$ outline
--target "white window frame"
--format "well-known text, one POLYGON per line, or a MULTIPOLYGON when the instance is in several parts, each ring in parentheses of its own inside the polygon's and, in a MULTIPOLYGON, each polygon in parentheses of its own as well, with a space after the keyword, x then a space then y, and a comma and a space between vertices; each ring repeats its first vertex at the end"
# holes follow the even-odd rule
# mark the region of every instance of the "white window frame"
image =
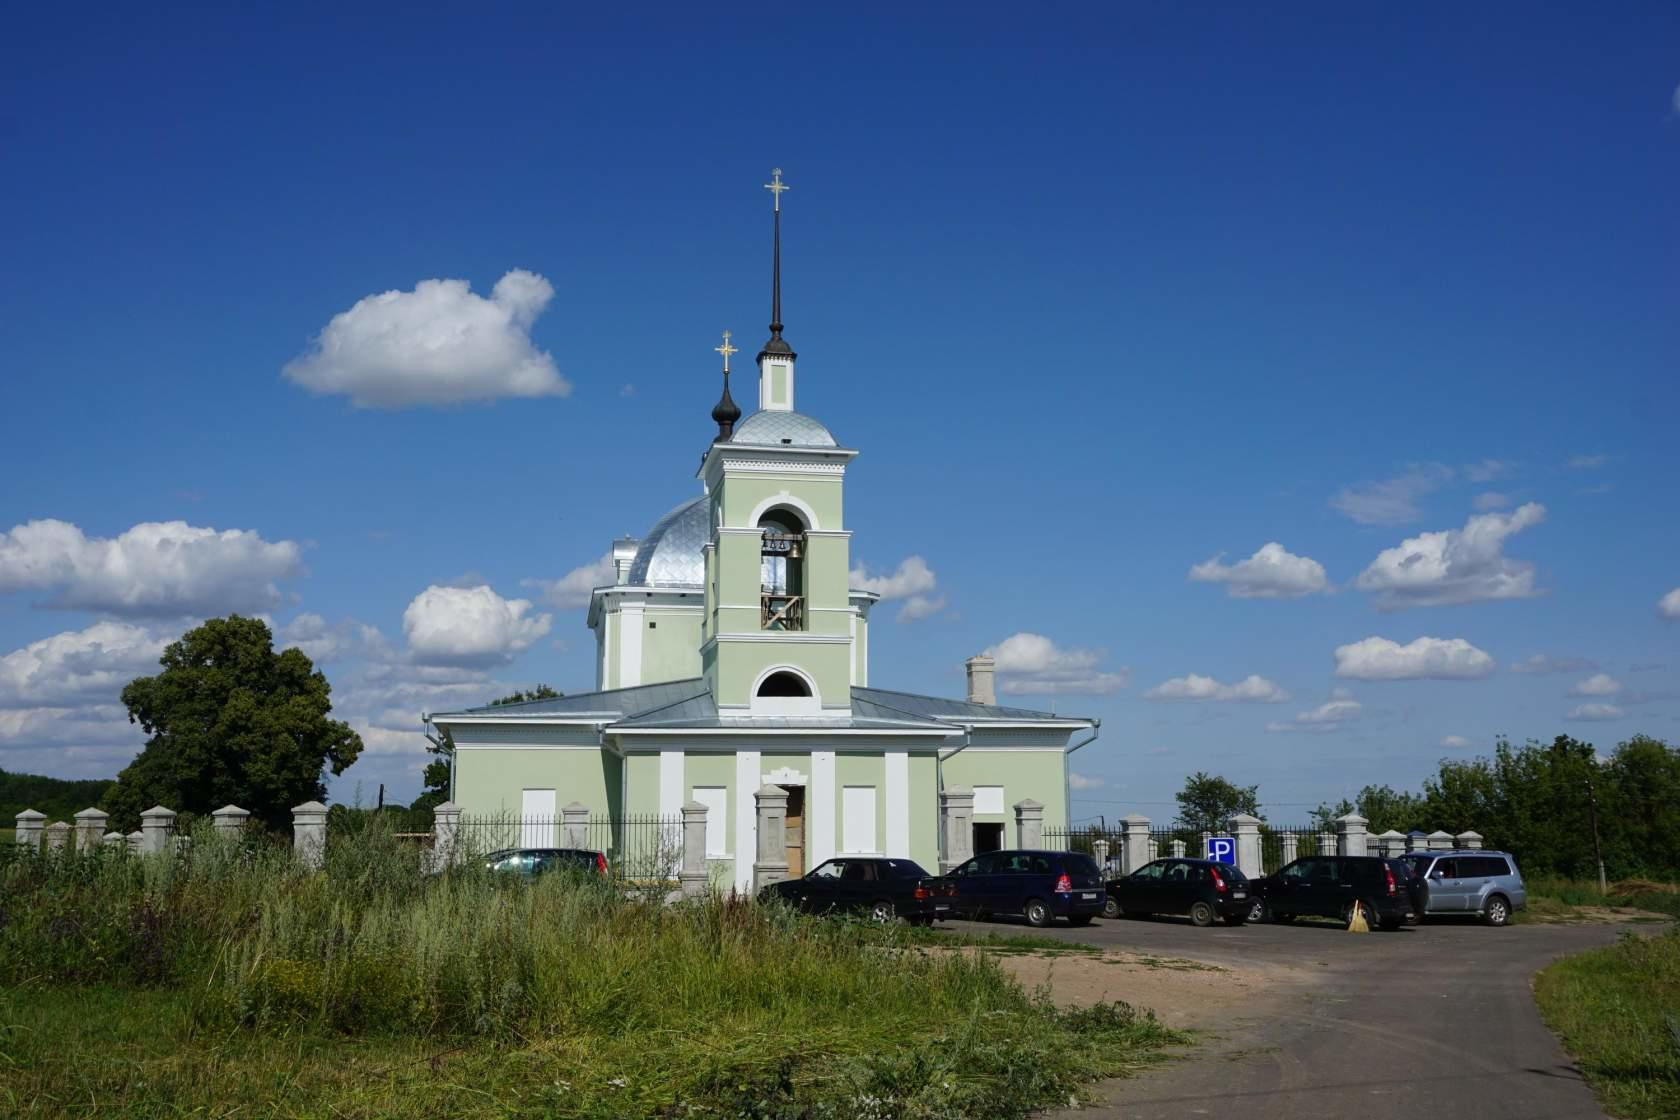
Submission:
POLYGON ((1006 813, 1005 787, 1001 785, 975 785, 973 789, 974 795, 973 813, 977 815, 981 814, 1002 815, 1006 813))
POLYGON ((879 791, 875 785, 847 785, 842 788, 842 822, 841 855, 879 855, 878 842, 879 791), (864 846, 859 846, 853 841, 862 841, 864 846))

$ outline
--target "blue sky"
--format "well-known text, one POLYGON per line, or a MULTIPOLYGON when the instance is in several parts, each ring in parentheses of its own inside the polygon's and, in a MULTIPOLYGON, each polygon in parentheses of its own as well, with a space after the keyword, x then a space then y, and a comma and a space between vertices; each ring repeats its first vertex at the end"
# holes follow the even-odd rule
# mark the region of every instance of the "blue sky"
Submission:
POLYGON ((642 11, 633 22, 528 8, 16 14, 0 49, 0 361, 9 418, 0 479, 0 766, 69 776, 114 774, 140 744, 115 696, 167 639, 209 612, 256 610, 323 659, 342 713, 366 731, 370 751, 333 789, 417 793, 417 714, 542 680, 569 691, 592 685, 591 638, 563 580, 691 494, 717 391, 716 332, 756 347, 767 319, 767 170, 787 169, 786 332, 801 354, 798 404, 862 452, 847 481, 854 560, 922 602, 878 609, 871 683, 960 694, 964 656, 999 648, 1012 701, 1102 717, 1103 737, 1077 757, 1076 815, 1170 814, 1172 792, 1197 768, 1256 783, 1275 820, 1374 782, 1416 785, 1441 759, 1564 730, 1599 743, 1680 732, 1679 622, 1675 479, 1680 9, 1656 3, 1599 11, 1521 5, 1444 13, 1069 6, 810 17, 789 8, 642 11), (412 384, 403 364, 463 316, 488 330, 412 384), (407 294, 337 322, 366 296, 407 294))

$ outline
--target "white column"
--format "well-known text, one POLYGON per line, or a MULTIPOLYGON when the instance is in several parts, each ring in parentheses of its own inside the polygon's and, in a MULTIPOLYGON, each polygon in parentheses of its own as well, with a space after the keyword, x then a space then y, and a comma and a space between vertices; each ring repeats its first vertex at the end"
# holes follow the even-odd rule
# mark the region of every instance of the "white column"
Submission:
POLYGON ((1248 814, 1237 814, 1230 822, 1235 835, 1237 868, 1250 878, 1258 878, 1263 874, 1262 865, 1263 860, 1259 818, 1248 814))
POLYGON ((642 684, 642 651, 645 622, 642 604, 625 602, 622 607, 620 617, 620 638, 618 687, 631 687, 642 684))
POLYGON ((757 813, 754 795, 761 784, 761 754, 757 751, 738 751, 736 755, 735 803, 736 807, 736 833, 735 842, 736 862, 735 885, 739 891, 750 894, 753 884, 753 867, 757 846, 757 813))
POLYGON ((908 858, 910 842, 909 760, 907 750, 900 748, 891 748, 885 752, 885 813, 886 856, 896 858, 908 858))
POLYGON ((812 751, 810 776, 806 797, 806 838, 809 867, 814 867, 834 856, 836 848, 836 756, 834 751, 812 751))
POLYGON ((685 794, 684 784, 685 754, 680 750, 661 750, 659 756, 659 814, 663 819, 679 816, 688 798, 685 794))
POLYGON ((1122 818, 1123 831, 1122 846, 1122 874, 1129 874, 1149 862, 1147 855, 1147 843, 1150 837, 1150 819, 1139 814, 1132 814, 1122 818))

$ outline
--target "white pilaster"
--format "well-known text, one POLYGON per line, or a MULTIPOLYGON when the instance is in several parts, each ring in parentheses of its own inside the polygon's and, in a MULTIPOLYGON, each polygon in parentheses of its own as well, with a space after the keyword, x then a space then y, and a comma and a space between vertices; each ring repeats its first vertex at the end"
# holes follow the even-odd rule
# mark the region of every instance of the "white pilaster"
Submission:
POLYGON ((812 751, 811 756, 811 773, 806 798, 808 861, 809 867, 814 867, 834 856, 836 848, 836 756, 834 751, 812 751))
POLYGON ((618 687, 631 687, 642 684, 642 649, 645 624, 643 608, 641 603, 626 603, 622 606, 620 618, 620 656, 618 687))
POLYGON ((659 814, 663 819, 680 815, 683 804, 689 799, 685 796, 684 783, 684 766, 685 758, 683 750, 661 750, 659 758, 659 814))
POLYGON ((735 796, 736 812, 736 833, 735 842, 736 862, 735 885, 741 892, 751 892, 753 883, 753 865, 757 848, 757 812, 754 795, 760 785, 761 752, 755 751, 739 751, 736 756, 735 796))
POLYGON ((910 821, 908 753, 904 748, 886 750, 885 767, 886 855, 895 858, 908 858, 910 854, 910 821))

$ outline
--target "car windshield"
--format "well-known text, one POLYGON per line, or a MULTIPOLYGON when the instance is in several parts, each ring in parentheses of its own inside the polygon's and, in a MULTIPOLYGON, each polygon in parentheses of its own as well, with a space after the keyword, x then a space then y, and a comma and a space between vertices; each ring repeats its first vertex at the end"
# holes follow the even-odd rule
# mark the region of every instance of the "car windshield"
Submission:
POLYGON ((921 878, 928 877, 928 873, 916 862, 904 859, 892 859, 884 862, 894 876, 909 878, 921 878))

